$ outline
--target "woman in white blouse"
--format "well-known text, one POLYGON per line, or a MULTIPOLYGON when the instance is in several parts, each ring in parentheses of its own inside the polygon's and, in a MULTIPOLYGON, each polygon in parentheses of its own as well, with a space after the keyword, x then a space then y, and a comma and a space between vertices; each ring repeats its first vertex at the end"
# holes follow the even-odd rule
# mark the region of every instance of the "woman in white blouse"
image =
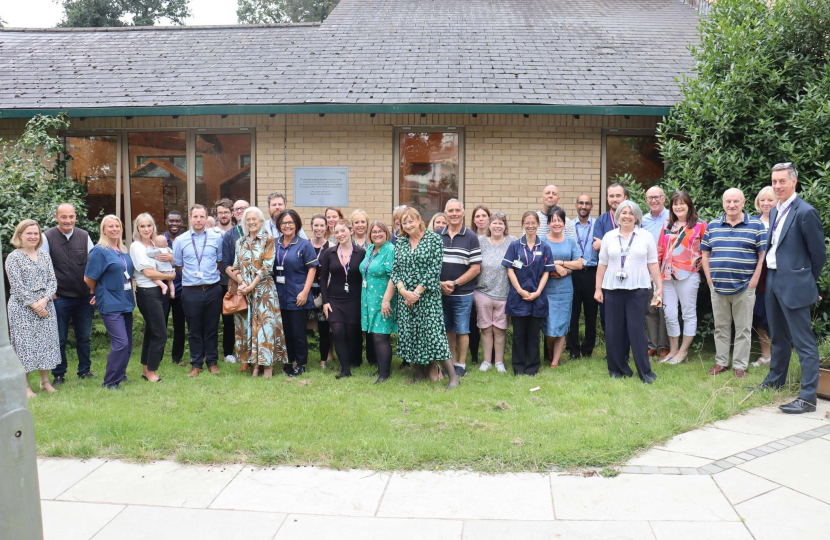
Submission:
MULTIPOLYGON (((170 295, 162 293, 161 289, 153 280, 172 280, 176 273, 162 273, 156 269, 155 260, 147 255, 147 248, 155 249, 154 240, 158 234, 153 217, 148 213, 142 213, 133 222, 133 238, 137 239, 130 245, 130 257, 133 262, 136 287, 136 304, 145 321, 145 329, 141 352, 142 378, 150 382, 161 382, 157 372, 162 359, 167 338, 167 313, 169 309, 170 295)), ((159 254, 157 258, 169 257, 172 263, 172 255, 159 254)))
POLYGON ((643 213, 638 205, 631 201, 624 201, 619 205, 614 216, 619 228, 609 231, 602 239, 597 272, 595 298, 599 303, 605 303, 606 323, 606 351, 609 376, 616 378, 631 377, 633 373, 626 359, 625 337, 628 336, 639 378, 645 383, 652 384, 657 376, 652 372, 648 355, 648 344, 645 332, 645 318, 653 284, 657 285, 655 300, 658 306, 662 299, 662 280, 660 276, 656 244, 652 234, 640 228, 643 213))

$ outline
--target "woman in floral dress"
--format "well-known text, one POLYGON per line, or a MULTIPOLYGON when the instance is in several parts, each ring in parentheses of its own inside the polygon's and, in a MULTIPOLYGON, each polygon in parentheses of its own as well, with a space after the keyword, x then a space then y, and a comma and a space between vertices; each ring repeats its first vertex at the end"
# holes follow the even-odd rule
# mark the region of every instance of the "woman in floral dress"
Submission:
POLYGON ((391 279, 403 301, 397 310, 398 334, 397 353, 402 359, 415 365, 415 383, 425 378, 427 366, 433 361, 442 361, 450 381, 447 389, 453 389, 460 384, 453 365, 445 331, 439 279, 443 255, 443 242, 435 232, 427 231, 419 213, 414 208, 408 207, 401 214, 402 235, 396 244, 391 279))
POLYGON ((234 268, 239 272, 236 276, 238 284, 238 294, 246 296, 248 307, 245 324, 236 328, 236 349, 238 362, 253 364, 252 376, 257 376, 262 368, 264 378, 271 378, 273 374, 273 362, 287 363, 288 358, 276 286, 271 276, 275 257, 275 239, 263 229, 264 216, 258 208, 250 207, 243 213, 244 235, 237 241, 234 268))

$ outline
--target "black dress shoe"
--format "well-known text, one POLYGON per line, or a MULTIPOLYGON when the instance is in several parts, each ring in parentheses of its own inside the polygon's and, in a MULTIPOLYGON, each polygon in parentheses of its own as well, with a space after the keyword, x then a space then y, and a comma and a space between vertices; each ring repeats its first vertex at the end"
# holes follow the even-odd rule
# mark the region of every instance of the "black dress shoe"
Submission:
POLYGON ((575 360, 581 357, 579 353, 572 353, 574 352, 570 353, 570 360, 575 360))
POLYGON ((654 382, 657 378, 656 374, 652 373, 646 375, 642 377, 642 382, 646 384, 653 384, 654 382))
POLYGON ((342 372, 338 374, 334 377, 338 380, 342 378, 349 377, 353 376, 352 375, 351 373, 346 373, 342 372))
POLYGON ((296 377, 304 373, 305 371, 305 366, 296 366, 298 367, 294 368, 289 372, 287 374, 288 377, 296 377))
POLYGON ((123 391, 123 389, 119 387, 118 383, 110 385, 102 385, 102 387, 108 390, 117 391, 123 391))
POLYGON ((386 382, 388 379, 388 377, 378 377, 376 381, 372 384, 380 384, 386 382))
POLYGON ((65 383, 65 376, 63 375, 56 375, 53 381, 51 386, 56 387, 65 383))
POLYGON ((816 404, 811 403, 799 398, 790 403, 780 406, 779 408, 783 413, 790 414, 802 414, 816 411, 816 404))
POLYGON ((78 374, 79 379, 96 379, 97 377, 90 371, 87 372, 78 374))
POLYGON ((763 383, 756 387, 746 387, 747 390, 754 391, 761 391, 770 390, 777 391, 781 388, 769 383, 763 383))

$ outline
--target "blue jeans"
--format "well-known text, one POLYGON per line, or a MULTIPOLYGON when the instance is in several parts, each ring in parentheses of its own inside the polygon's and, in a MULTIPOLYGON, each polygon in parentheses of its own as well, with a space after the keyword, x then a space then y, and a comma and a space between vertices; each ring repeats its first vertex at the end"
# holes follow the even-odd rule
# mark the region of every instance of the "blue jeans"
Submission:
POLYGON ((470 320, 473 302, 473 294, 462 296, 442 296, 442 301, 445 327, 445 331, 454 333, 458 335, 465 335, 470 333, 470 320))
POLYGON ((73 324, 78 360, 77 375, 88 373, 91 367, 90 350, 90 339, 94 310, 94 306, 89 305, 93 295, 83 298, 75 298, 58 296, 53 302, 56 310, 61 358, 61 363, 52 370, 53 376, 64 376, 68 368, 66 353, 66 345, 70 320, 73 324))

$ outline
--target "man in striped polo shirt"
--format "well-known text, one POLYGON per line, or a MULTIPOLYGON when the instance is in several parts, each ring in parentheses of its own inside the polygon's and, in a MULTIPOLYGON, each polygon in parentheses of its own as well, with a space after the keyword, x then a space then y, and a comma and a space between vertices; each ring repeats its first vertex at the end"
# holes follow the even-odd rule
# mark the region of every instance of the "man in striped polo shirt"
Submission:
POLYGON ((469 329, 474 291, 480 271, 482 259, 480 244, 475 232, 466 228, 464 224, 464 211, 462 203, 456 199, 450 199, 445 206, 445 215, 449 225, 439 232, 443 242, 443 262, 440 277, 445 328, 457 376, 462 377, 466 374, 466 356, 469 344, 469 329))
POLYGON ((745 197, 741 190, 732 187, 723 193, 724 216, 712 221, 706 231, 701 244, 703 269, 710 288, 715 327, 716 363, 709 371, 709 375, 717 375, 729 371, 729 357, 731 337, 731 324, 735 324, 735 335, 732 365, 736 379, 745 377, 750 355, 752 318, 755 301, 755 293, 760 277, 766 246, 766 230, 759 218, 752 218, 744 211, 745 197))

